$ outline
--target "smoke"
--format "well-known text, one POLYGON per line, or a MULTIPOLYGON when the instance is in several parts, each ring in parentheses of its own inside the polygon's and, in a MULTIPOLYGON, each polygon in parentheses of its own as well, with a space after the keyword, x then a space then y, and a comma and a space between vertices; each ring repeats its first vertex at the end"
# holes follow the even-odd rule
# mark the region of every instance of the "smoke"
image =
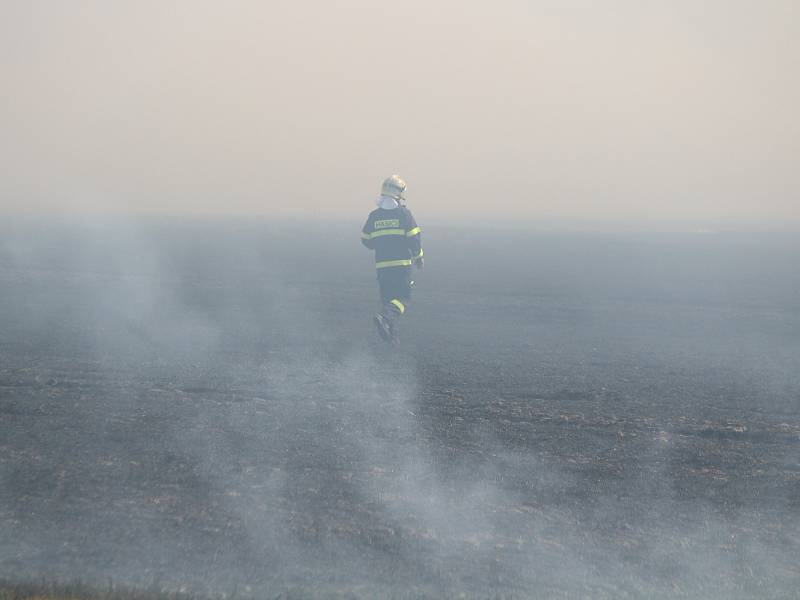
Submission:
MULTIPOLYGON (((625 274, 643 269, 622 259, 617 245, 595 239, 544 240, 532 251, 517 240, 489 242, 470 264, 453 258, 474 241, 442 236, 429 252, 449 267, 430 265, 404 325, 401 349, 384 348, 369 327, 376 296, 369 259, 353 240, 310 241, 308 228, 265 222, 18 224, 4 232, 0 248, 2 338, 0 342, 0 576, 88 580, 242 595, 467 597, 790 597, 798 582, 796 477, 800 428, 791 403, 799 384, 787 367, 797 356, 796 317, 768 298, 769 314, 734 303, 712 311, 723 284, 700 292, 685 285, 697 272, 662 266, 655 287, 640 279, 624 288, 625 274), (504 274, 490 268, 510 243, 525 255, 504 274), (748 352, 728 354, 738 339, 750 343, 748 352), (785 338, 766 327, 777 320, 787 326, 785 338), (763 387, 753 373, 766 380, 781 374, 780 384, 763 387), (731 315, 747 315, 747 325, 731 326, 731 315)), ((716 270, 714 282, 725 283, 726 271, 716 270)), ((778 283, 795 290, 796 277, 778 283)))

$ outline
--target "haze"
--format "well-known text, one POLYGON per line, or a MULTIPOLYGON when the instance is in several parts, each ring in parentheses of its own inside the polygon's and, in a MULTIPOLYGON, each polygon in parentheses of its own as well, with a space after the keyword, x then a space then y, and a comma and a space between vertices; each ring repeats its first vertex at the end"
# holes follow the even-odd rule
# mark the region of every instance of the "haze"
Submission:
POLYGON ((0 100, 0 211, 5 213, 242 214, 363 218, 383 177, 395 171, 408 178, 411 203, 422 216, 476 220, 548 218, 651 221, 666 220, 800 223, 798 164, 800 132, 796 111, 800 101, 800 10, 794 1, 520 1, 288 2, 38 2, 5 0, 0 6, 0 65, 4 90, 0 100))

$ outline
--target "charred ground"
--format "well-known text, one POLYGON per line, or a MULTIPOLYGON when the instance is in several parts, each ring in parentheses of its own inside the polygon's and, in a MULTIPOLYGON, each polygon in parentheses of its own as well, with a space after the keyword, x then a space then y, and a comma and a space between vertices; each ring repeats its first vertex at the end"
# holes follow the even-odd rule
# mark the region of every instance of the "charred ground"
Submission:
POLYGON ((394 597, 487 596, 538 597, 795 597, 800 583, 800 279, 792 264, 799 255, 795 240, 743 236, 605 236, 427 230, 428 269, 422 273, 399 353, 390 351, 375 338, 368 318, 376 299, 368 257, 350 231, 323 238, 292 225, 226 223, 78 226, 21 224, 5 230, 0 255, 0 577, 22 582, 32 580, 116 582, 209 594, 394 597))

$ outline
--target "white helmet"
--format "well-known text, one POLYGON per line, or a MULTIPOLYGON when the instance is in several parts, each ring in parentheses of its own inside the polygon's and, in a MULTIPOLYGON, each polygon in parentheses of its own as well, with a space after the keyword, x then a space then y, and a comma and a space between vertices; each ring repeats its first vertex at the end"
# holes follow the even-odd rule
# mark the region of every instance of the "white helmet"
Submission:
POLYGON ((390 197, 401 200, 404 199, 403 194, 406 189, 406 182, 399 176, 395 174, 384 180, 381 189, 381 195, 390 197))

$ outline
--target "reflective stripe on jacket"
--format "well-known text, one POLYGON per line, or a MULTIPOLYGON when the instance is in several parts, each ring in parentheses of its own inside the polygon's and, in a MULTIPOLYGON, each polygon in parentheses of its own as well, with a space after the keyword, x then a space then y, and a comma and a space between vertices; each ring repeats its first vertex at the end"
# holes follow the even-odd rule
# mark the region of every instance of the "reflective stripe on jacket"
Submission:
POLYGON ((421 231, 410 211, 404 207, 399 207, 394 209, 387 209, 379 208, 371 212, 362 230, 361 241, 367 248, 374 249, 375 253, 376 268, 381 268, 399 266, 410 266, 413 261, 423 256, 420 237, 421 231))

